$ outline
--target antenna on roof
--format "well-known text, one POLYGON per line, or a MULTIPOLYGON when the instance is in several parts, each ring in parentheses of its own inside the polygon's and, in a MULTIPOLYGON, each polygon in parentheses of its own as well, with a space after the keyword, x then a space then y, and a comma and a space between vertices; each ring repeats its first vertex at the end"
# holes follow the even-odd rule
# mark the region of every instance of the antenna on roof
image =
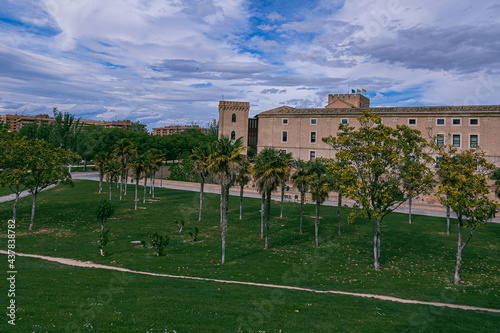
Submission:
POLYGON ((224 101, 224 94, 222 94, 222 101, 224 101))

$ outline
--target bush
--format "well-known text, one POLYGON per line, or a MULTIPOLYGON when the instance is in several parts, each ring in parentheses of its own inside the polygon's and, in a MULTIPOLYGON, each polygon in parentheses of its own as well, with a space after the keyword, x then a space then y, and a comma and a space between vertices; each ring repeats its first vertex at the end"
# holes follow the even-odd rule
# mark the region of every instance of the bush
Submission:
POLYGON ((168 236, 162 236, 156 232, 150 236, 152 243, 153 247, 155 248, 157 252, 157 256, 164 256, 164 251, 165 247, 169 244, 169 240, 168 236))

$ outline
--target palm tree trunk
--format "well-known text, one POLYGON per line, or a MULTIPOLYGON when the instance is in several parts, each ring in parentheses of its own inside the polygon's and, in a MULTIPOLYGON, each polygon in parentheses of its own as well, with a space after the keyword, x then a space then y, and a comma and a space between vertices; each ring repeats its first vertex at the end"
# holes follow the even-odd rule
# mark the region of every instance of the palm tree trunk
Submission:
POLYGON ((103 192, 102 191, 103 176, 104 176, 102 172, 100 171, 99 187, 99 193, 103 192))
POLYGON ((155 196, 155 179, 153 175, 152 182, 152 198, 156 197, 155 196))
POLYGON ((267 191, 266 200, 265 217, 266 215, 266 225, 265 244, 265 248, 263 249, 268 249, 268 238, 270 222, 270 218, 271 212, 270 213, 271 205, 271 191, 267 191))
POLYGON ((150 182, 149 190, 149 194, 152 195, 153 183, 153 177, 155 176, 151 175, 150 182))
POLYGON ((29 228, 29 230, 31 230, 33 229, 35 213, 36 202, 38 191, 38 190, 36 187, 35 189, 32 195, 33 195, 33 200, 32 209, 31 220, 29 228))
POLYGON ((305 191, 301 191, 301 198, 300 215, 299 232, 299 234, 302 234, 303 215, 304 211, 305 195, 305 191))
POLYGON ((229 188, 229 184, 227 184, 223 181, 224 186, 221 186, 221 202, 222 224, 222 229, 221 233, 222 243, 222 264, 226 263, 225 262, 225 257, 226 237, 227 233, 228 215, 228 200, 229 188))
POLYGON ((144 204, 146 199, 147 183, 147 178, 148 178, 146 174, 144 177, 144 189, 143 202, 144 204))
POLYGON ((127 195, 128 179, 128 169, 125 169, 125 174, 124 189, 124 193, 125 197, 127 195))
POLYGON ((284 197, 285 189, 285 182, 283 182, 281 188, 281 205, 280 218, 284 217, 283 216, 284 197))
POLYGON ((240 184, 240 213, 239 218, 241 221, 242 217, 242 209, 243 201, 244 189, 244 185, 242 184, 240 184))
POLYGON ((120 184, 120 195, 119 199, 121 202, 123 195, 123 171, 120 178, 119 186, 120 184))
POLYGON ((205 180, 203 176, 201 177, 200 190, 200 199, 199 216, 199 221, 201 221, 202 214, 203 202, 203 200, 204 184, 205 180))
POLYGON ((319 202, 317 202, 316 205, 316 210, 315 227, 315 246, 318 247, 319 247, 318 236, 319 231, 320 213, 320 206, 321 206, 319 202))
POLYGON ((265 192, 264 190, 262 194, 261 205, 261 239, 265 238, 264 237, 264 230, 263 225, 264 227, 264 222, 265 204, 265 192))
POLYGON ((340 225, 341 219, 342 199, 342 195, 339 191, 338 196, 338 209, 337 213, 338 225, 338 234, 340 237, 341 233, 341 229, 340 225))
POLYGON ((163 166, 160 166, 160 187, 162 187, 163 175, 163 166))
POLYGON ((111 179, 110 181, 110 187, 109 198, 110 202, 112 199, 112 186, 113 184, 111 179))

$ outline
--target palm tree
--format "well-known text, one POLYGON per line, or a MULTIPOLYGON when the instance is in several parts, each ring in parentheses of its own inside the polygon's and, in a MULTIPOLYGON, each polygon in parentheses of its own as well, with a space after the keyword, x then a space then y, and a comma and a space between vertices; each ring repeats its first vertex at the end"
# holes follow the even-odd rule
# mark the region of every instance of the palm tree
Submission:
POLYGON ((291 176, 292 183, 295 185, 300 192, 301 199, 300 214, 299 233, 302 234, 303 214, 304 211, 305 195, 309 188, 310 171, 309 166, 310 164, 300 159, 295 162, 295 172, 291 176))
POLYGON ((241 168, 239 172, 236 177, 236 182, 239 184, 240 188, 240 213, 239 218, 241 221, 242 217, 242 210, 243 200, 244 190, 244 186, 248 184, 251 178, 250 177, 250 165, 249 160, 245 158, 243 162, 241 164, 241 168))
POLYGON ((189 158, 194 161, 195 166, 194 171, 201 177, 200 188, 200 200, 199 217, 199 221, 201 221, 203 202, 203 198, 205 179, 210 174, 209 165, 210 160, 209 159, 211 151, 209 145, 204 144, 196 147, 192 150, 192 154, 189 158))
POLYGON ((116 146, 113 152, 118 159, 122 167, 122 170, 120 182, 120 200, 122 200, 122 194, 126 195, 127 182, 128 174, 128 165, 130 158, 135 152, 135 148, 131 140, 124 138, 116 142, 116 146))
POLYGON ((327 171, 326 166, 320 158, 318 158, 312 161, 309 161, 310 165, 310 171, 311 175, 310 184, 310 189, 312 198, 316 203, 315 231, 315 246, 318 247, 318 237, 320 214, 320 207, 322 203, 326 200, 330 188, 330 184, 329 179, 327 176, 327 171))
POLYGON ((280 150, 280 158, 282 159, 282 163, 287 166, 287 170, 289 170, 283 176, 281 184, 281 203, 280 218, 284 217, 283 216, 284 195, 286 186, 286 182, 290 177, 290 175, 294 161, 292 157, 291 153, 286 153, 282 150, 280 150))
POLYGON ((272 191, 276 190, 289 170, 289 168, 282 156, 281 151, 271 148, 264 148, 256 157, 252 168, 252 172, 259 192, 265 195, 265 215, 266 225, 265 246, 266 250, 268 247, 268 238, 270 218, 271 197, 272 191))
POLYGON ((148 150, 148 151, 151 155, 149 175, 151 179, 150 194, 152 194, 152 198, 156 197, 154 193, 155 181, 156 176, 155 178, 156 172, 160 169, 162 162, 163 164, 164 156, 160 149, 153 148, 148 150))
POLYGON ((130 166, 132 168, 135 178, 136 182, 135 191, 135 210, 137 210, 138 194, 138 187, 140 178, 144 171, 145 170, 144 165, 144 156, 139 154, 136 154, 131 157, 130 166))
POLYGON ((228 217, 228 208, 229 190, 234 181, 235 176, 240 168, 241 163, 245 156, 240 153, 245 149, 242 144, 242 139, 241 137, 234 141, 225 136, 221 136, 218 140, 214 142, 211 148, 211 153, 209 159, 209 170, 213 172, 221 187, 221 205, 221 221, 222 253, 222 263, 225 263, 225 251, 228 217))
POLYGON ((109 200, 113 199, 112 198, 112 185, 114 181, 118 181, 119 176, 122 170, 122 168, 121 164, 118 160, 117 158, 111 158, 107 159, 104 165, 104 171, 107 175, 107 179, 110 183, 110 187, 109 200))
POLYGON ((107 159, 106 155, 102 154, 104 153, 100 153, 96 155, 94 159, 94 163, 97 168, 99 172, 99 193, 103 192, 102 191, 102 185, 105 172, 104 171, 104 166, 107 159))

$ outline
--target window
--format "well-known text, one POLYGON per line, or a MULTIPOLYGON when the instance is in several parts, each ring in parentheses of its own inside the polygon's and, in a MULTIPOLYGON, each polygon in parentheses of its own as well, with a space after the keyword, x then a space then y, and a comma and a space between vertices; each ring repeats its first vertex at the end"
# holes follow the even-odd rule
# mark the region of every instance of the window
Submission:
POLYGON ((341 119, 341 123, 344 124, 348 124, 348 119, 341 119))
POLYGON ((460 118, 456 118, 452 120, 452 125, 456 126, 460 126, 461 124, 461 120, 460 118))
POLYGON ((417 120, 415 119, 408 119, 408 123, 411 127, 412 125, 415 126, 417 122, 417 120))
POLYGON ((316 132, 311 132, 310 135, 310 143, 316 143, 316 132))
POLYGON ((454 134, 452 137, 453 147, 458 148, 460 148, 461 144, 461 138, 460 134, 454 134))
POLYGON ((470 118, 469 121, 470 126, 478 126, 479 124, 479 119, 475 118, 470 118))
POLYGON ((288 119, 282 119, 282 124, 284 125, 288 125, 288 119))
POLYGON ((232 115, 232 122, 236 122, 236 115, 234 112, 232 115))
POLYGON ((317 123, 317 119, 311 119, 310 121, 311 125, 316 125, 317 123))
POLYGON ((470 148, 477 148, 478 146, 478 135, 470 135, 470 148))
POLYGON ((315 151, 310 151, 310 160, 314 160, 316 156, 315 151))
POLYGON ((283 131, 282 134, 282 142, 285 143, 286 143, 288 138, 287 135, 287 131, 283 131))
POLYGON ((235 140, 236 135, 234 130, 233 132, 232 130, 231 135, 231 140, 235 140))
POLYGON ((437 134, 436 139, 436 145, 440 146, 444 146, 444 142, 445 136, 444 134, 437 134))
POLYGON ((444 126, 445 124, 445 119, 441 118, 439 118, 436 120, 436 124, 439 126, 444 126))

